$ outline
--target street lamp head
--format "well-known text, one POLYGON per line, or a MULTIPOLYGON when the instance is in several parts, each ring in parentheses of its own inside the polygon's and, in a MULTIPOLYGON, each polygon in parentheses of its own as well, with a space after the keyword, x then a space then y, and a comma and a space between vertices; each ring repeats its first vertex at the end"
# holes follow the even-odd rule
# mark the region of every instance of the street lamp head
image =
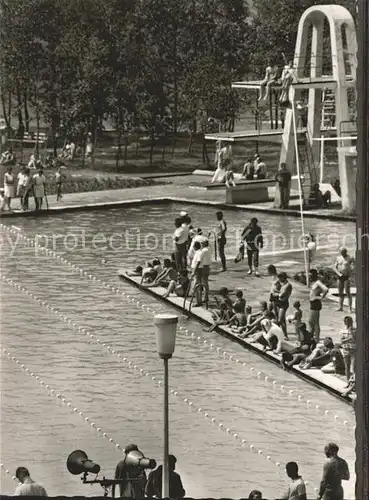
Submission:
POLYGON ((156 334, 157 352, 162 359, 167 359, 171 358, 175 348, 176 330, 177 325, 178 321, 178 316, 170 314, 157 314, 154 319, 156 334))

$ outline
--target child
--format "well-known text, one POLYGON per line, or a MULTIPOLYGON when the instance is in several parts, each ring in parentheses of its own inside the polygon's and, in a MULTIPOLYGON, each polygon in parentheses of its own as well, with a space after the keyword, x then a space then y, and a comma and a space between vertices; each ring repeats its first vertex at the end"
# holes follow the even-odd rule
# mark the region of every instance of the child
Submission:
POLYGON ((293 302, 294 314, 287 317, 288 323, 293 324, 294 324, 295 328, 295 333, 299 342, 303 341, 302 340, 301 336, 300 327, 302 323, 302 314, 301 308, 300 310, 301 305, 299 301, 293 302))
POLYGON ((243 242, 241 242, 239 246, 239 248, 237 256, 235 258, 234 262, 237 263, 244 259, 245 251, 245 246, 243 242))
POLYGON ((245 314, 246 300, 244 299, 242 290, 237 290, 236 293, 236 299, 234 303, 233 304, 233 309, 235 313, 238 313, 245 314))

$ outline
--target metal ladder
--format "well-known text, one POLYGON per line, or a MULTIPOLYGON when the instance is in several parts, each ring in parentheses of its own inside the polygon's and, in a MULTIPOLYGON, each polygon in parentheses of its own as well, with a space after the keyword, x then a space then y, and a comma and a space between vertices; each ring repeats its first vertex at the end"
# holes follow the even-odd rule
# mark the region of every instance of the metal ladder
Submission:
POLYGON ((334 90, 330 89, 323 89, 322 96, 322 106, 321 129, 328 129, 336 125, 336 112, 335 95, 334 90))
MULTIPOLYGON (((196 293, 200 288, 201 299, 203 294, 205 290, 205 286, 200 284, 195 284, 194 288, 193 289, 191 294, 191 290, 192 282, 194 278, 192 278, 184 297, 183 306, 183 314, 186 315, 190 315, 192 309, 193 301, 196 295, 196 293), (190 295, 190 301, 188 311, 187 311, 185 306, 186 302, 189 297, 190 295)), ((209 300, 205 301, 205 307, 207 311, 209 305, 208 301, 209 300)))
POLYGON ((300 164, 300 172, 303 177, 302 188, 302 192, 304 203, 306 203, 311 192, 311 188, 317 181, 317 174, 316 163, 313 154, 311 146, 308 139, 307 132, 301 139, 299 144, 300 164))

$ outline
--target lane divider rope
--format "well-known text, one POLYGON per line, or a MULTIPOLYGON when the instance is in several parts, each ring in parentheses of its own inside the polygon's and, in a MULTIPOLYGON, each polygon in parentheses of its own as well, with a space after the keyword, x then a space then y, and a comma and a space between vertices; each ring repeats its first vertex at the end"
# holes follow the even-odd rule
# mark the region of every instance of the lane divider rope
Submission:
MULTIPOLYGON (((141 376, 149 378, 157 386, 163 386, 162 380, 141 368, 136 364, 120 353, 86 329, 80 326, 72 319, 64 315, 56 309, 37 297, 22 286, 10 279, 0 275, 2 280, 8 284, 19 290, 31 298, 41 306, 45 307, 48 311, 52 312, 79 334, 85 335, 91 339, 116 358, 121 362, 126 364, 132 371, 138 372, 141 376)), ((240 444, 244 449, 248 449, 252 452, 256 453, 275 465, 280 469, 282 464, 275 460, 265 452, 257 447, 256 445, 250 444, 237 433, 233 431, 227 425, 213 417, 204 409, 195 405, 196 404, 187 397, 172 388, 169 393, 180 400, 197 413, 203 415, 210 425, 216 426, 240 444)))
MULTIPOLYGON (((89 273, 80 267, 73 264, 69 261, 55 252, 41 245, 37 245, 38 249, 47 255, 55 258, 82 277, 94 282, 97 282, 105 288, 110 290, 117 295, 124 297, 139 308, 147 311, 150 315, 154 316, 156 312, 141 301, 109 283, 108 283, 89 273)), ((216 346, 212 343, 181 325, 178 327, 185 335, 191 337, 192 340, 197 340, 197 345, 212 350, 222 357, 245 368, 249 367, 249 372, 259 379, 263 378, 265 382, 272 384, 276 389, 278 382, 266 374, 243 362, 235 355, 231 355, 221 348, 216 346)), ((295 399, 298 403, 306 405, 310 408, 321 411, 325 417, 329 418, 333 417, 333 421, 341 425, 350 432, 355 430, 356 426, 350 426, 348 421, 340 419, 338 415, 329 410, 322 408, 320 404, 308 399, 302 394, 293 389, 280 385, 281 392, 287 394, 295 399)), ((5 230, 17 235, 24 241, 30 243, 31 246, 36 246, 35 239, 28 238, 19 231, 0 224, 5 230)))
POLYGON ((110 436, 90 418, 86 414, 81 411, 68 399, 59 391, 55 389, 48 384, 38 375, 19 360, 8 351, 4 347, 2 350, 3 355, 6 355, 9 359, 15 363, 20 367, 22 371, 26 373, 40 384, 43 389, 45 389, 51 397, 54 397, 59 400, 74 413, 82 418, 84 422, 92 428, 101 436, 108 440, 115 448, 119 450, 124 454, 124 450, 119 443, 118 443, 110 436))

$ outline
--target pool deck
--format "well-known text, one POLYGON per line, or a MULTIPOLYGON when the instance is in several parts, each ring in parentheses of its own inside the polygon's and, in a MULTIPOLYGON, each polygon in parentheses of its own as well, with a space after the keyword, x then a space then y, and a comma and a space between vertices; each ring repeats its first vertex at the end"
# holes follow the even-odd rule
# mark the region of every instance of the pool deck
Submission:
MULTIPOLYGON (((170 184, 139 187, 135 188, 64 194, 62 200, 56 202, 56 195, 48 196, 49 210, 44 209, 36 215, 41 216, 63 212, 84 210, 116 208, 136 204, 154 202, 173 202, 206 206, 211 206, 221 209, 242 210, 250 212, 262 212, 281 215, 300 216, 298 200, 291 200, 291 208, 287 210, 282 210, 274 208, 272 199, 268 202, 243 205, 229 205, 219 200, 225 198, 223 194, 217 191, 207 190, 203 187, 189 184, 191 176, 182 175, 174 177, 166 177, 170 184)), ((328 209, 303 211, 305 217, 341 221, 355 221, 356 217, 343 213, 340 209, 332 208, 328 209)), ((19 199, 14 199, 12 202, 14 209, 10 212, 5 211, 1 213, 1 218, 24 216, 35 216, 34 210, 23 212, 20 208, 19 199)), ((32 198, 29 203, 33 204, 32 198)))
MULTIPOLYGON (((210 288, 211 294, 219 291, 220 287, 225 286, 229 289, 232 297, 236 289, 242 289, 248 305, 252 306, 254 312, 258 309, 260 300, 268 298, 270 286, 270 278, 266 275, 259 277, 245 275, 247 271, 245 263, 228 263, 228 271, 223 273, 219 271, 219 263, 213 263, 210 279, 210 288)), ((141 278, 127 275, 126 270, 118 270, 118 276, 144 292, 149 294, 188 315, 204 325, 208 326, 213 323, 209 311, 202 307, 192 307, 189 312, 189 298, 184 305, 184 299, 171 294, 167 299, 162 296, 166 292, 162 287, 148 288, 140 284, 141 278)), ((324 373, 318 369, 301 370, 297 365, 289 370, 297 376, 322 389, 348 403, 352 403, 351 397, 343 397, 342 393, 347 385, 345 377, 324 373)), ((336 312, 337 304, 330 300, 325 300, 321 316, 321 338, 331 336, 335 342, 339 342, 340 332, 343 326, 343 318, 348 312, 336 312)), ((268 351, 264 352, 261 345, 251 342, 247 339, 241 339, 229 328, 220 326, 213 332, 226 337, 263 357, 271 362, 279 364, 281 357, 268 351)), ((306 322, 308 313, 306 309, 308 302, 309 291, 307 287, 291 280, 293 285, 293 291, 291 303, 297 299, 301 302, 304 313, 302 319, 306 322)), ((299 262, 285 261, 281 260, 273 262, 279 270, 285 269, 291 272, 291 266, 297 268, 299 262)), ((292 326, 288 326, 288 334, 291 342, 297 342, 292 326)), ((263 267, 270 262, 263 262, 263 267)), ((210 295, 211 306, 213 301, 210 295)))

